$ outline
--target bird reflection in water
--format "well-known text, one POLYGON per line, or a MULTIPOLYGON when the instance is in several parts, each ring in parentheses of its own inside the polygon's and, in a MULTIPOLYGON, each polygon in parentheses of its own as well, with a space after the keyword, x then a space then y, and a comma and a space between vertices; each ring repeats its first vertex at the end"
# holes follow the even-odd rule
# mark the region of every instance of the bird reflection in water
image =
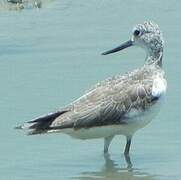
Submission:
POLYGON ((130 156, 125 156, 125 160, 127 165, 127 167, 123 168, 119 167, 119 166, 115 161, 111 159, 109 154, 105 154, 104 156, 105 162, 104 166, 99 170, 95 171, 89 171, 83 172, 79 175, 77 176, 72 178, 72 179, 89 180, 97 179, 114 180, 152 180, 156 180, 156 175, 151 175, 148 173, 144 172, 140 169, 133 168, 130 156))

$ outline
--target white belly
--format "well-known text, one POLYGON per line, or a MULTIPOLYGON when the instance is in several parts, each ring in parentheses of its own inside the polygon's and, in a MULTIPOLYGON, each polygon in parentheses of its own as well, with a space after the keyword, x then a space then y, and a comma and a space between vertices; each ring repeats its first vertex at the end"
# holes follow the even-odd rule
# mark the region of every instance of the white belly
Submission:
POLYGON ((138 111, 134 110, 130 111, 130 113, 128 115, 129 118, 128 118, 127 122, 135 131, 139 129, 144 127, 151 122, 153 118, 157 115, 160 110, 161 107, 164 101, 165 97, 166 96, 162 95, 157 102, 148 109, 149 110, 143 111, 138 111))

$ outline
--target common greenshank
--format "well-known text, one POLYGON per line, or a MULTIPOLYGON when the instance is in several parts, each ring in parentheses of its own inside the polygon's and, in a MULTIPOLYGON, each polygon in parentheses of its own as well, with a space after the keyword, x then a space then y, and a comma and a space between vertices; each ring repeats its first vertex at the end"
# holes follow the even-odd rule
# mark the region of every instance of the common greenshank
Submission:
POLYGON ((37 118, 25 123, 18 128, 25 129, 29 129, 29 135, 58 132, 67 134, 75 138, 83 139, 104 138, 104 153, 107 153, 110 143, 115 135, 122 135, 126 136, 127 141, 124 152, 125 156, 129 156, 129 152, 132 138, 136 131, 144 127, 154 118, 158 111, 165 94, 167 86, 166 80, 164 76, 164 71, 162 70, 163 42, 162 34, 157 24, 150 22, 144 22, 144 23, 136 25, 133 30, 130 40, 111 50, 101 53, 104 55, 110 54, 122 50, 131 46, 139 46, 146 50, 146 59, 144 65, 140 68, 128 73, 124 75, 118 75, 107 79, 97 84, 88 92, 75 101, 56 112, 43 116, 37 118))

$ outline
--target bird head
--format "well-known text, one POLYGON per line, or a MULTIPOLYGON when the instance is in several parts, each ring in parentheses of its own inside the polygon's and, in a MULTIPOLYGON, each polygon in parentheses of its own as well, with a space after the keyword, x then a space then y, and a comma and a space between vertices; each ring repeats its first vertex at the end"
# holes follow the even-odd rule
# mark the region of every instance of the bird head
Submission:
POLYGON ((148 57, 153 56, 153 58, 157 58, 163 50, 163 46, 164 42, 163 39, 162 34, 157 24, 156 24, 152 22, 145 22, 141 24, 137 24, 137 25, 133 27, 132 34, 130 40, 127 41, 119 46, 115 48, 102 53, 102 55, 105 55, 117 52, 122 50, 131 46, 137 46, 141 47, 145 49, 148 57))

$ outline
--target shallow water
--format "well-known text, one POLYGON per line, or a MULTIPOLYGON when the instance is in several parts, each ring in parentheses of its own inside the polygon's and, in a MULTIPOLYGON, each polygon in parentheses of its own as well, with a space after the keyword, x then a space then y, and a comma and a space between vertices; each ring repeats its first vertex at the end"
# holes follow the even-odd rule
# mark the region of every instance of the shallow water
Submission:
POLYGON ((41 9, 31 9, 19 11, 7 11, 7 9, 1 9, 0 14, 0 105, 1 112, 0 139, 1 144, 0 153, 0 179, 7 180, 34 179, 41 180, 52 179, 56 180, 67 179, 102 179, 145 180, 164 180, 181 179, 181 139, 180 130, 181 126, 180 103, 181 86, 180 73, 181 60, 180 50, 181 14, 180 16, 181 3, 175 0, 147 1, 139 0, 131 1, 109 0, 91 1, 79 0, 53 1, 41 9), (110 157, 103 157, 103 143, 103 139, 84 141, 74 140, 67 136, 58 134, 39 136, 25 136, 23 132, 15 131, 13 127, 23 122, 45 113, 55 110, 74 100, 82 94, 96 82, 112 75, 125 72, 142 65, 144 61, 144 52, 140 49, 134 47, 117 54, 108 56, 100 56, 101 52, 120 44, 129 38, 132 26, 145 20, 153 20, 159 24, 164 34, 165 44, 164 57, 163 61, 168 81, 168 90, 165 104, 157 117, 146 127, 138 132, 134 137, 131 152, 131 157, 133 169, 128 169, 122 152, 125 144, 125 137, 119 136, 114 139, 110 148, 110 157))

